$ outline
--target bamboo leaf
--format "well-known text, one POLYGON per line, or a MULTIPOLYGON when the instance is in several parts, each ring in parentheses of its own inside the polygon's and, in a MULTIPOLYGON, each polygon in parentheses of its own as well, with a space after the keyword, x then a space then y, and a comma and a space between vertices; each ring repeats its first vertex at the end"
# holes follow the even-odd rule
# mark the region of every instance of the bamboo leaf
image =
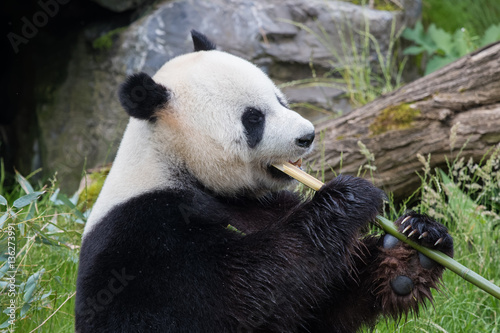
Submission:
POLYGON ((3 226, 5 222, 9 216, 10 215, 8 211, 4 213, 0 218, 0 229, 4 227, 3 226))
POLYGON ((78 209, 74 203, 65 195, 61 193, 59 193, 57 197, 57 200, 59 200, 63 203, 68 207, 73 210, 74 214, 79 218, 85 221, 87 219, 86 218, 83 213, 79 210, 78 209))
POLYGON ((23 177, 20 173, 16 171, 16 176, 15 174, 16 180, 19 184, 20 184, 24 191, 28 194, 35 192, 33 188, 27 179, 23 177))
POLYGON ((10 326, 10 318, 8 319, 4 322, 1 324, 0 323, 0 328, 6 328, 10 326))
POLYGON ((6 263, 1 267, 0 268, 0 279, 6 274, 9 269, 9 265, 8 262, 4 262, 6 263))
POLYGON ((41 277, 45 271, 45 269, 41 269, 41 270, 35 273, 29 277, 24 287, 24 294, 23 299, 25 303, 29 303, 32 301, 33 295, 34 292, 39 282, 41 277))
POLYGON ((21 309, 20 313, 20 317, 23 318, 24 318, 26 314, 30 308, 31 307, 31 303, 25 303, 21 309))
POLYGON ((14 201, 13 206, 18 209, 26 206, 37 200, 39 196, 43 194, 45 192, 34 192, 23 196, 14 201))

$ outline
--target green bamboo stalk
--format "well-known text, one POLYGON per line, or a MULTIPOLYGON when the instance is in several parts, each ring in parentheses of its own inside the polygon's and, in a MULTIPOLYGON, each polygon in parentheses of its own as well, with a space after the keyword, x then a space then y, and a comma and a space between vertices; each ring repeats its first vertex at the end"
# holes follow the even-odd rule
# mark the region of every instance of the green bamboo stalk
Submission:
MULTIPOLYGON (((473 271, 464 266, 441 252, 427 248, 416 243, 411 240, 405 235, 399 232, 396 228, 393 222, 381 216, 377 216, 378 221, 377 225, 381 227, 385 231, 428 257, 452 271, 464 279, 490 294, 500 300, 500 288, 473 271)), ((272 165, 276 168, 315 190, 318 191, 324 184, 310 175, 300 169, 289 163, 284 163, 281 165, 272 165)))
POLYGON ((464 279, 490 294, 500 300, 500 288, 473 271, 441 252, 427 248, 416 243, 411 240, 405 235, 399 232, 391 221, 381 216, 377 216, 380 227, 385 231, 413 248, 433 260, 455 273, 464 279))

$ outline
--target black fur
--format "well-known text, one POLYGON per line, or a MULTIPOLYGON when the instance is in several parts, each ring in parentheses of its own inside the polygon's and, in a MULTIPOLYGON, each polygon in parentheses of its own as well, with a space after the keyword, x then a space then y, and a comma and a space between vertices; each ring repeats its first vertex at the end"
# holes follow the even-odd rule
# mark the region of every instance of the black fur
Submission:
POLYGON ((210 40, 203 34, 193 29, 191 32, 195 52, 200 51, 206 51, 215 50, 217 45, 210 40))
POLYGON ((121 86, 119 92, 119 98, 122 105, 128 114, 132 117, 144 120, 149 120, 153 121, 156 119, 155 114, 158 109, 166 105, 170 98, 170 94, 164 86, 155 82, 148 74, 142 72, 136 74, 130 75, 125 82, 121 86))
POLYGON ((255 148, 262 139, 264 133, 265 121, 265 116, 262 111, 254 108, 247 108, 243 114, 241 120, 244 127, 246 138, 247 143, 250 148, 255 148))
MULTIPOLYGON (((339 176, 306 201, 291 192, 275 193, 263 199, 217 197, 200 189, 160 191, 143 194, 116 207, 86 236, 82 244, 76 299, 76 332, 354 332, 364 324, 372 324, 380 313, 393 315, 374 289, 377 284, 390 285, 390 280, 375 273, 386 256, 381 239, 369 235, 360 244, 359 233, 378 214, 384 194, 367 181, 357 178, 339 176)), ((412 303, 412 298, 402 303, 398 313, 406 311, 405 302, 412 303)))

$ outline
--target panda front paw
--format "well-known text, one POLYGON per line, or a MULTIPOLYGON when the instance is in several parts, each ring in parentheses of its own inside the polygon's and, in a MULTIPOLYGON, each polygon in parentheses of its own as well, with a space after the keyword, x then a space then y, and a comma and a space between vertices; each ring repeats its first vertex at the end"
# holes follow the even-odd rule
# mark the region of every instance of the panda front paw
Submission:
MULTIPOLYGON (((453 240, 446 228, 441 224, 435 221, 426 215, 410 211, 405 214, 394 222, 399 231, 415 242, 423 246, 440 251, 450 256, 453 256, 453 240)), ((405 295, 410 293, 413 288, 413 283, 411 279, 401 274, 391 281, 391 286, 394 292, 400 295, 405 295)), ((419 262, 421 267, 427 270, 435 268, 438 264, 434 261, 423 254, 415 251, 417 253, 419 262)), ((397 238, 389 234, 385 234, 383 242, 383 248, 390 249, 398 246, 403 246, 397 238)))
POLYGON ((423 246, 443 252, 449 256, 453 256, 453 240, 446 227, 430 218, 429 216, 411 211, 398 218, 395 223, 398 230, 410 239, 423 246))
POLYGON ((381 209, 385 195, 383 191, 376 187, 370 182, 364 179, 357 177, 340 175, 324 185, 321 190, 317 192, 312 201, 323 208, 323 212, 333 214, 334 218, 344 220, 350 225, 354 225, 360 227, 367 225, 369 221, 373 221, 381 209))
MULTIPOLYGON (((426 299, 432 300, 431 288, 436 289, 443 272, 443 267, 427 257, 391 235, 387 234, 383 237, 381 246, 380 263, 377 273, 379 283, 378 292, 387 313, 396 317, 403 313, 411 311, 417 312, 419 304, 426 299)), ((426 215, 410 211, 395 221, 396 228, 410 239, 423 246, 440 251, 450 256, 453 256, 453 240, 446 228, 426 215)))

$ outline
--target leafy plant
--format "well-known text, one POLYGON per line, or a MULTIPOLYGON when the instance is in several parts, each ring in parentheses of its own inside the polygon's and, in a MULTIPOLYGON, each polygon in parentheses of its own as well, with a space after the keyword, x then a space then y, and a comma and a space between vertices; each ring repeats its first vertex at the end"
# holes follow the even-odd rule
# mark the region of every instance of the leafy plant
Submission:
POLYGON ((423 9, 422 18, 424 26, 428 26, 432 23, 450 33, 452 33, 459 29, 464 28, 473 36, 482 36, 489 27, 500 22, 500 2, 497 0, 423 0, 423 9))
POLYGON ((69 332, 73 327, 72 319, 75 281, 78 262, 78 252, 83 222, 86 218, 75 206, 76 198, 69 198, 59 192, 55 185, 55 179, 50 184, 36 190, 29 180, 33 174, 25 177, 16 172, 16 185, 7 192, 3 186, 3 176, 0 197, 0 232, 2 236, 0 240, 0 288, 2 313, 0 313, 0 329, 11 331, 27 332, 34 331, 43 326, 46 331, 69 332))
POLYGON ((426 75, 450 63, 482 46, 500 40, 500 24, 490 26, 481 38, 472 35, 464 28, 459 29, 451 34, 431 23, 426 31, 420 21, 412 28, 408 28, 403 31, 402 37, 416 44, 404 49, 403 54, 408 55, 416 55, 425 54, 428 59, 426 65, 424 74, 426 75))

